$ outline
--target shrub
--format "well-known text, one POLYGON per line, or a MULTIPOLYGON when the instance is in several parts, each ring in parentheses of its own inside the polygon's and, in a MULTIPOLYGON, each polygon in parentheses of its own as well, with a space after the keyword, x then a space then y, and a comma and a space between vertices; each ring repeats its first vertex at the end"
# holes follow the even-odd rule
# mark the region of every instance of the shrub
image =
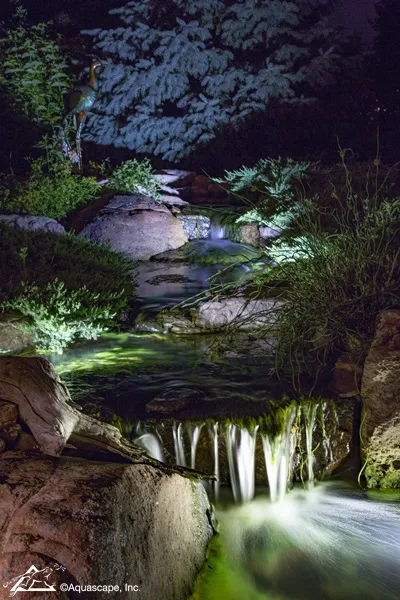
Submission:
POLYGON ((29 319, 23 327, 26 331, 33 331, 33 340, 38 351, 49 352, 47 351, 62 353, 65 347, 78 338, 91 339, 95 338, 102 332, 107 330, 112 318, 116 315, 113 305, 120 300, 123 292, 103 295, 107 303, 100 306, 95 305, 101 300, 100 295, 89 291, 85 285, 77 290, 67 290, 64 283, 56 279, 43 287, 28 285, 22 282, 22 293, 11 301, 3 303, 3 308, 16 310, 29 319))
POLYGON ((0 301, 3 311, 19 311, 28 318, 27 327, 36 331, 36 341, 42 349, 59 351, 68 343, 77 337, 92 337, 109 326, 112 316, 119 314, 134 294, 133 265, 130 260, 104 246, 100 246, 69 234, 62 235, 40 231, 19 231, 0 223, 0 242, 2 250, 2 259, 0 263, 0 301))
POLYGON ((43 23, 33 26, 25 25, 25 11, 20 9, 17 16, 19 23, 17 27, 5 31, 0 44, 0 58, 1 62, 0 79, 0 85, 7 93, 16 109, 26 117, 41 126, 53 126, 59 123, 64 112, 63 95, 72 83, 67 73, 67 64, 56 41, 51 40, 47 33, 47 26, 43 23))
POLYGON ((160 199, 160 184, 154 174, 150 161, 146 159, 139 161, 135 159, 131 159, 126 161, 114 170, 110 179, 109 185, 116 190, 120 192, 125 192, 131 194, 142 194, 150 197, 156 200, 160 199))
POLYGON ((85 205, 100 192, 95 178, 72 174, 72 163, 61 158, 48 164, 46 159, 38 159, 31 162, 31 177, 23 183, 16 182, 10 191, 4 190, 0 198, 0 206, 2 211, 44 216, 56 219, 61 219, 80 206, 85 205), (48 169, 46 174, 44 171, 44 167, 48 169))
MULTIPOLYGON (((281 254, 278 266, 258 280, 260 287, 270 285, 272 280, 286 281, 288 286, 284 293, 284 302, 278 313, 280 336, 276 357, 278 369, 288 363, 298 372, 305 368, 315 374, 319 368, 325 368, 337 354, 350 349, 356 343, 361 346, 373 338, 376 316, 381 310, 400 306, 400 199, 378 201, 374 197, 365 202, 363 213, 358 211, 358 199, 349 194, 345 208, 333 216, 337 229, 333 234, 324 232, 319 223, 318 206, 310 215, 299 220, 298 225, 303 234, 300 238, 292 239, 292 249, 287 257, 281 254)), ((275 256, 282 244, 282 239, 273 243, 271 255, 275 256)))

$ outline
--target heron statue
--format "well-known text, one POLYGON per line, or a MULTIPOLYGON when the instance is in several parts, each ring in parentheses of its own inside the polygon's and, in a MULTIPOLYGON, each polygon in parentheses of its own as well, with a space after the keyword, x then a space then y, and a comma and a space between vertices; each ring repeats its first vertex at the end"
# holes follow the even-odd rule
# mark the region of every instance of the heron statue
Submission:
POLYGON ((66 109, 67 113, 64 120, 64 148, 66 155, 70 158, 72 162, 77 162, 79 166, 79 170, 82 171, 82 159, 81 136, 82 131, 87 114, 93 106, 97 96, 98 84, 98 80, 96 75, 96 71, 102 64, 99 59, 94 59, 90 65, 89 78, 87 84, 79 85, 70 90, 67 94, 66 99, 66 109), (66 141, 66 132, 71 118, 73 119, 73 123, 76 130, 76 152, 74 152, 66 141))

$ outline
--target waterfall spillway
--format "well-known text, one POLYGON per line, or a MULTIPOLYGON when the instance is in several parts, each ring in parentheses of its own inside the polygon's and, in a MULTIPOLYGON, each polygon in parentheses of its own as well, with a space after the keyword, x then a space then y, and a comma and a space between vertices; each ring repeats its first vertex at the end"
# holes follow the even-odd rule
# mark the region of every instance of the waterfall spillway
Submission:
POLYGON ((218 215, 214 215, 211 220, 210 233, 210 239, 216 241, 214 240, 218 240, 225 239, 226 227, 222 225, 221 226, 220 220, 218 215))
POLYGON ((146 450, 151 457, 161 462, 165 462, 165 458, 162 441, 160 437, 157 433, 145 433, 135 439, 135 442, 141 447, 146 450))
POLYGON ((313 436, 317 426, 317 412, 320 405, 315 402, 306 402, 300 405, 291 405, 280 408, 273 414, 252 422, 248 427, 230 422, 220 423, 212 421, 204 428, 205 423, 177 422, 156 429, 149 432, 143 423, 136 427, 136 441, 158 460, 175 463, 180 466, 187 466, 208 473, 214 473, 216 480, 211 484, 207 484, 207 490, 213 495, 214 501, 219 499, 221 479, 223 484, 230 482, 234 499, 238 503, 248 502, 254 497, 256 482, 262 485, 263 480, 268 483, 271 502, 282 501, 295 476, 311 488, 314 480, 314 454, 320 444, 324 445, 324 429, 317 445, 313 448, 313 436))
POLYGON ((213 489, 214 497, 216 501, 219 499, 220 470, 219 465, 219 448, 218 444, 219 440, 218 436, 219 434, 219 427, 218 423, 215 423, 211 426, 209 426, 209 432, 212 444, 213 451, 214 465, 214 472, 216 479, 213 484, 213 489))
POLYGON ((200 435, 203 425, 195 425, 189 424, 188 433, 191 445, 191 468, 195 470, 196 460, 196 455, 197 447, 200 435))
POLYGON ((296 409, 293 408, 286 413, 282 431, 274 436, 266 434, 262 434, 262 441, 271 501, 274 502, 278 500, 282 500, 286 492, 288 482, 292 472, 293 438, 291 431, 296 414, 296 409))
POLYGON ((254 497, 255 487, 255 457, 256 437, 258 428, 257 425, 251 433, 245 428, 242 429, 235 425, 229 423, 226 434, 226 441, 230 476, 233 494, 234 498, 236 502, 244 502, 249 501, 254 497))
POLYGON ((316 419, 317 407, 316 403, 310 403, 304 408, 305 418, 306 448, 307 454, 307 471, 308 483, 309 487, 312 487, 314 479, 314 474, 313 465, 314 461, 313 448, 313 433, 316 419))
POLYGON ((172 432, 173 430, 173 435, 175 455, 175 460, 177 465, 182 466, 186 466, 185 450, 182 432, 183 425, 180 422, 178 425, 174 422, 172 432))

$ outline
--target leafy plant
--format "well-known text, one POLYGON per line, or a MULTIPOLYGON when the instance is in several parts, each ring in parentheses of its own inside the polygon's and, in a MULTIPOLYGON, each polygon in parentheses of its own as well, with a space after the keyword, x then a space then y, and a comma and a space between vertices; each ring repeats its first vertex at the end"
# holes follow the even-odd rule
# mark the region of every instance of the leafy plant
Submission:
POLYGON ((283 295, 284 301, 278 312, 279 340, 276 357, 278 369, 288 363, 298 373, 307 368, 313 374, 329 365, 333 357, 357 344, 362 346, 373 338, 376 315, 381 310, 400 307, 400 199, 377 201, 375 197, 365 201, 363 211, 359 212, 358 200, 350 194, 342 211, 331 216, 336 222, 336 232, 328 234, 322 230, 318 220, 318 206, 308 218, 304 217, 297 223, 303 234, 300 238, 292 239, 292 247, 287 255, 278 252, 282 249, 282 240, 277 240, 267 252, 271 255, 279 258, 278 266, 264 275, 262 285, 268 285, 274 280, 287 281, 287 287, 283 295))
POLYGON ((0 222, 0 242, 2 250, 2 259, 0 263, 0 303, 3 311, 19 311, 28 318, 27 327, 36 332, 36 341, 42 349, 60 351, 65 345, 78 337, 92 337, 109 326, 114 315, 119 315, 134 295, 133 264, 129 259, 107 248, 69 234, 58 234, 40 231, 18 231, 0 222))
POLYGON ((67 64, 56 41, 49 39, 47 24, 41 23, 30 27, 24 23, 24 13, 20 11, 19 25, 15 28, 6 30, 0 44, 0 85, 7 93, 16 109, 28 118, 41 126, 54 126, 60 122, 64 110, 63 95, 70 86, 71 81, 67 73, 67 64))
POLYGON ((33 332, 33 340, 38 351, 62 353, 65 347, 78 338, 91 339, 95 338, 107 328, 115 314, 113 310, 113 301, 119 299, 124 292, 111 294, 108 298, 110 304, 97 305, 101 294, 90 292, 85 285, 77 290, 67 290, 64 283, 56 278, 53 282, 48 283, 44 288, 22 282, 22 293, 11 301, 4 302, 2 306, 3 310, 9 309, 20 312, 24 317, 28 317, 28 322, 22 326, 27 331, 33 332))
POLYGON ((131 159, 126 161, 114 170, 110 179, 109 185, 116 190, 120 192, 125 192, 131 194, 140 194, 148 196, 156 200, 160 200, 160 191, 161 187, 158 179, 154 176, 154 172, 149 160, 145 159, 141 161, 135 159, 131 159))
POLYGON ((289 158, 280 158, 274 159, 269 158, 260 160, 253 168, 242 166, 239 170, 225 171, 225 178, 216 178, 215 182, 226 184, 232 193, 242 198, 247 203, 253 207, 237 218, 237 223, 253 223, 274 228, 282 228, 290 224, 301 208, 294 200, 294 181, 304 179, 312 163, 295 161, 289 158))
POLYGON ((60 156, 60 160, 49 163, 42 158, 31 161, 31 175, 28 180, 22 183, 17 182, 13 189, 0 200, 1 211, 45 216, 57 219, 61 219, 78 207, 86 204, 99 193, 99 188, 94 177, 85 177, 72 172, 72 164, 60 156), (43 172, 45 167, 48 173, 43 172))

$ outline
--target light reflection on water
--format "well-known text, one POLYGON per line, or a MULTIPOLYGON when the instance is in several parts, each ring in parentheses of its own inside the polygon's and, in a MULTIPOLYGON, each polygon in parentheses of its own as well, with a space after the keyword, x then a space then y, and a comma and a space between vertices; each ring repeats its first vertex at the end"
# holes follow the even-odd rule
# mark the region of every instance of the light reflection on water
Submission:
POLYGON ((217 517, 221 526, 221 542, 225 556, 224 567, 210 568, 210 575, 203 583, 200 600, 234 600, 238 598, 280 600, 398 600, 400 596, 400 502, 370 501, 362 491, 336 489, 330 485, 319 485, 311 491, 294 490, 280 503, 272 504, 262 495, 249 504, 217 510, 217 517))

